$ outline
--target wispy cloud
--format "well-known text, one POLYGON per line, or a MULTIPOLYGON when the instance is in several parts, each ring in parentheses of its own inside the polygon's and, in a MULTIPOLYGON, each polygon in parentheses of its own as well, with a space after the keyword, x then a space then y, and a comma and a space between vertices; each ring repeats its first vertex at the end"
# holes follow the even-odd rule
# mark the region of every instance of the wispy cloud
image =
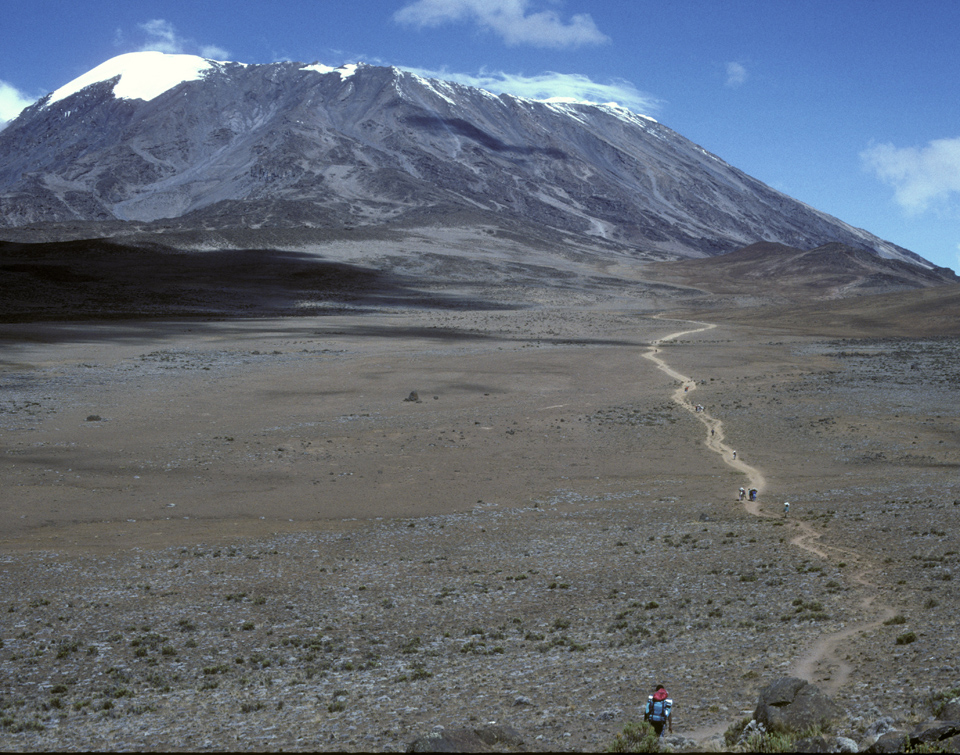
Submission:
POLYGON ((898 148, 889 143, 875 144, 860 153, 860 157, 865 167, 872 172, 882 181, 895 188, 895 200, 908 214, 920 214, 936 203, 947 200, 952 194, 960 192, 960 138, 932 140, 924 147, 914 147, 898 148))
POLYGON ((658 99, 639 90, 629 81, 617 79, 604 83, 597 82, 584 75, 547 72, 534 76, 525 76, 503 72, 482 71, 474 74, 445 71, 437 71, 401 66, 403 69, 424 77, 441 79, 484 89, 496 94, 505 93, 531 99, 565 98, 599 104, 613 102, 638 113, 648 115, 658 112, 662 103, 658 99))
POLYGON ((4 129, 8 122, 17 117, 22 110, 32 104, 36 98, 31 98, 9 83, 0 80, 0 130, 4 129))
POLYGON ((472 23, 501 37, 508 46, 529 45, 548 48, 575 48, 587 45, 601 45, 611 40, 598 29, 589 14, 575 14, 566 22, 553 10, 532 10, 530 0, 417 0, 394 13, 394 20, 398 23, 419 28, 433 28, 449 23, 472 23))
POLYGON ((726 65, 726 79, 725 86, 729 88, 736 88, 744 84, 748 77, 747 69, 741 63, 735 62, 728 62, 726 65))
MULTIPOLYGON (((193 40, 180 35, 172 23, 162 19, 153 19, 137 25, 143 36, 132 45, 139 51, 154 51, 177 54, 185 53, 198 55, 202 57, 221 60, 228 59, 230 55, 228 51, 216 45, 198 43, 193 40)), ((122 32, 118 32, 117 39, 118 45, 127 46, 122 32)))

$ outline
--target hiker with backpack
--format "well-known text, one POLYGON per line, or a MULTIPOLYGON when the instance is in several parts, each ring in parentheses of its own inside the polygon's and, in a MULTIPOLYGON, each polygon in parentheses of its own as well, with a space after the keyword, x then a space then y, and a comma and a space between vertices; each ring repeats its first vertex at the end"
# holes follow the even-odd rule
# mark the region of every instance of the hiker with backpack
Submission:
POLYGON ((673 702, 663 685, 657 685, 655 692, 649 696, 644 713, 644 720, 652 725, 658 737, 662 737, 665 723, 672 735, 672 708, 673 702))

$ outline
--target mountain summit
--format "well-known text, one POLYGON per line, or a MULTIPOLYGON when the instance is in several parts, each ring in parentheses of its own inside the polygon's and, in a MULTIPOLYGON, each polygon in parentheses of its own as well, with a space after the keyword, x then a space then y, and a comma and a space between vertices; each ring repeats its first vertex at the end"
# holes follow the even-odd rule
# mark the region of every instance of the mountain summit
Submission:
POLYGON ((0 133, 0 227, 83 221, 175 221, 185 227, 294 227, 337 228, 389 223, 445 223, 451 216, 537 230, 576 240, 604 241, 641 256, 702 257, 725 253, 762 240, 806 249, 835 242, 928 268, 933 266, 915 254, 777 192, 652 119, 613 105, 531 100, 416 75, 399 69, 358 64, 338 68, 290 62, 248 65, 152 52, 122 54, 37 101, 0 133))

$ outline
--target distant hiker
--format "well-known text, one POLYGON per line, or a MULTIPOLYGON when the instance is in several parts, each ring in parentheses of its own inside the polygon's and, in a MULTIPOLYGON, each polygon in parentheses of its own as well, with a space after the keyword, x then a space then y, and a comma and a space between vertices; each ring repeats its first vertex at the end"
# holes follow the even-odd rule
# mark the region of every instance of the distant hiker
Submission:
POLYGON ((733 451, 732 456, 735 461, 737 457, 737 452, 735 451, 733 451))
POLYGON ((672 735, 672 707, 673 703, 663 685, 657 685, 655 692, 649 696, 644 713, 644 720, 649 722, 653 727, 658 737, 662 737, 664 725, 665 723, 672 735))
POLYGON ((746 490, 742 487, 740 487, 739 490, 739 498, 738 500, 742 502, 745 498, 746 494, 746 490))
POLYGON ((784 505, 784 517, 786 518, 789 512, 790 504, 789 502, 785 502, 784 505))
POLYGON ((752 501, 756 501, 758 492, 756 488, 751 488, 749 491, 749 500, 752 501))
POLYGON ((713 429, 712 427, 710 433, 712 438, 713 435, 714 437, 715 431, 714 427, 713 429))

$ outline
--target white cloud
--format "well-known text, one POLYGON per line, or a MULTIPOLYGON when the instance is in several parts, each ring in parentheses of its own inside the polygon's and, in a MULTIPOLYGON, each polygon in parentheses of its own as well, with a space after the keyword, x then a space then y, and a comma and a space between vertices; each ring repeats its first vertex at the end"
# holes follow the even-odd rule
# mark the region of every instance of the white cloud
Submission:
POLYGON ((635 112, 648 115, 659 110, 661 104, 659 100, 638 90, 632 83, 624 80, 614 80, 608 83, 595 82, 585 75, 548 72, 535 76, 524 76, 502 72, 482 71, 476 74, 434 71, 408 67, 400 67, 423 77, 446 80, 484 89, 496 94, 507 93, 523 98, 543 100, 555 98, 564 98, 600 104, 614 102, 635 112))
POLYGON ((154 19, 137 25, 147 36, 147 40, 140 51, 148 50, 169 53, 184 53, 184 43, 177 35, 174 27, 170 22, 160 19, 154 19))
POLYGON ((4 81, 0 81, 0 130, 4 129, 8 122, 17 117, 22 110, 32 104, 36 98, 30 98, 12 85, 4 81))
POLYGON ((196 54, 202 57, 223 60, 229 58, 229 52, 217 45, 202 45, 192 40, 180 36, 173 25, 168 21, 161 19, 153 19, 137 25, 139 29, 146 34, 146 41, 139 47, 139 51, 157 51, 167 53, 179 54, 183 53, 196 54))
POLYGON ((741 64, 737 62, 728 62, 726 65, 726 79, 725 86, 732 88, 740 87, 746 80, 748 76, 747 69, 741 64))
POLYGON ((508 46, 529 44, 537 47, 574 48, 586 45, 597 45, 609 42, 609 37, 599 31, 589 14, 575 14, 565 23, 556 12, 548 10, 532 11, 530 0, 417 0, 394 13, 394 20, 398 23, 419 28, 434 28, 447 23, 460 23, 471 22, 500 36, 508 46))
POLYGON ((917 214, 926 210, 934 203, 945 201, 953 194, 960 192, 960 138, 932 140, 926 147, 914 147, 898 148, 889 143, 875 144, 859 154, 863 164, 883 182, 895 188, 895 201, 910 214, 917 214))

